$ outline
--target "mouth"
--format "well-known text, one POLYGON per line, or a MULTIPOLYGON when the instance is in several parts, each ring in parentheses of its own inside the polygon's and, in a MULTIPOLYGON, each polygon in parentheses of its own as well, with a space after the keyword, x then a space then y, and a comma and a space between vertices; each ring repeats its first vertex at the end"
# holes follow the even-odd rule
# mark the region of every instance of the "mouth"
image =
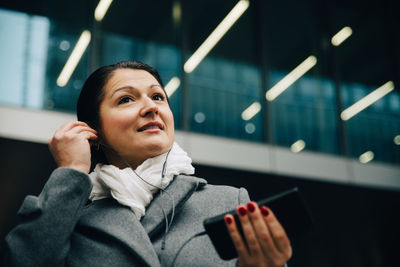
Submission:
POLYGON ((151 122, 146 124, 137 130, 139 131, 137 132, 142 132, 148 130, 163 130, 163 127, 161 123, 157 122, 151 122))

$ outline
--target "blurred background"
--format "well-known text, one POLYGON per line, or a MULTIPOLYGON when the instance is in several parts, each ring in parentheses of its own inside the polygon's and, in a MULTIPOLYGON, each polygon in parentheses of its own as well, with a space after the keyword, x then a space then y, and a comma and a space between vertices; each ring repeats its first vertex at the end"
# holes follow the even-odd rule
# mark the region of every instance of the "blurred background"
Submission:
POLYGON ((398 243, 400 239, 400 120, 400 18, 395 0, 370 1, 344 0, 248 0, 200 1, 178 0, 139 1, 135 0, 36 0, 0 0, 0 166, 2 170, 0 181, 0 240, 18 221, 16 213, 26 194, 38 195, 51 172, 56 166, 47 148, 47 141, 58 127, 68 120, 75 119, 75 106, 81 88, 87 76, 98 67, 124 60, 138 60, 151 65, 159 71, 170 99, 171 108, 174 114, 177 140, 193 158, 197 175, 215 184, 227 184, 246 187, 253 199, 257 200, 297 185, 313 212, 315 223, 313 231, 292 241, 295 253, 288 266, 396 266, 398 243))

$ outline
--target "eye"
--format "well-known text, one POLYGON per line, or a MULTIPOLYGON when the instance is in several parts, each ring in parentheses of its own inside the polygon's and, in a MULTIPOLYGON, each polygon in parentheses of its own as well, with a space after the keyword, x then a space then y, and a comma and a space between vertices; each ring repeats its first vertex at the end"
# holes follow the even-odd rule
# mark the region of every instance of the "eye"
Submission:
POLYGON ((152 98, 153 100, 162 101, 165 99, 164 95, 163 95, 159 93, 155 94, 154 94, 152 98))
POLYGON ((122 104, 123 104, 133 101, 132 98, 128 97, 129 96, 125 96, 121 98, 118 103, 119 105, 122 104))

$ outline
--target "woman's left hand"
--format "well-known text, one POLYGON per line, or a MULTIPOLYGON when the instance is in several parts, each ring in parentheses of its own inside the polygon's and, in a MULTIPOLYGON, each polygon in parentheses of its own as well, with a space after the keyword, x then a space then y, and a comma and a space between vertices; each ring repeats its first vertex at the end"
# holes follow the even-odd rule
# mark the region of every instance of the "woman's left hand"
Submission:
POLYGON ((292 255, 292 249, 288 238, 285 231, 271 210, 263 205, 260 209, 256 202, 250 202, 245 206, 238 206, 237 212, 243 231, 245 241, 238 230, 233 216, 229 214, 225 216, 225 222, 238 254, 238 266, 254 266, 277 267, 283 267, 292 255))

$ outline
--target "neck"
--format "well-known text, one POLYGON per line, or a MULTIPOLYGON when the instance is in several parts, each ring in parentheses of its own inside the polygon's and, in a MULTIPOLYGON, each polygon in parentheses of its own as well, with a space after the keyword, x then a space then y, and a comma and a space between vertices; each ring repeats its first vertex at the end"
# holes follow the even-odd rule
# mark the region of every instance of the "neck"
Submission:
POLYGON ((117 167, 120 169, 124 169, 128 167, 132 168, 134 170, 143 163, 146 159, 134 159, 124 158, 123 160, 122 156, 116 155, 115 152, 111 151, 106 151, 105 153, 108 163, 117 167))
POLYGON ((119 168, 120 169, 124 169, 128 167, 133 168, 131 169, 135 170, 145 161, 150 158, 158 156, 168 152, 172 149, 172 146, 169 150, 153 156, 145 155, 144 156, 144 153, 142 158, 136 158, 138 157, 133 158, 128 156, 124 156, 119 154, 114 150, 110 147, 106 145, 103 145, 103 150, 106 158, 108 162, 108 164, 113 165, 119 168))

